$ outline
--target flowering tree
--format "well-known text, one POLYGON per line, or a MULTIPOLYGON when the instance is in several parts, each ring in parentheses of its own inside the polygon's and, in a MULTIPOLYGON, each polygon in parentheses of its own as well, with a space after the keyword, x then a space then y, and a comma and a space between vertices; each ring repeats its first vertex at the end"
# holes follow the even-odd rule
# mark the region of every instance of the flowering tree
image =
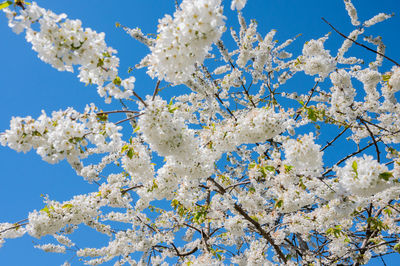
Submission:
POLYGON ((37 5, 16 0, 0 4, 14 33, 23 33, 40 59, 60 71, 78 71, 80 82, 97 87, 98 94, 108 103, 119 103, 119 109, 104 111, 89 103, 82 113, 70 108, 37 117, 13 117, 9 128, 0 135, 0 143, 19 152, 34 149, 45 161, 53 164, 65 159, 76 172, 96 188, 92 193, 74 196, 71 200, 59 202, 44 196, 45 206, 28 214, 27 219, 18 223, 0 223, 0 246, 8 239, 28 234, 36 238, 52 235, 54 242, 35 246, 48 252, 74 252, 91 266, 114 260, 116 264, 160 264, 174 263, 201 265, 232 263, 241 265, 306 264, 314 265, 349 264, 359 265, 367 262, 373 257, 400 251, 398 222, 400 218, 399 194, 400 160, 398 151, 400 139, 400 106, 394 94, 400 90, 400 64, 385 55, 385 46, 380 37, 368 37, 358 40, 368 28, 393 16, 381 13, 361 23, 350 0, 343 1, 355 29, 347 36, 325 21, 343 42, 335 54, 323 47, 330 35, 306 42, 300 55, 294 55, 287 50, 294 38, 279 44, 274 39, 274 29, 264 36, 257 32, 257 22, 247 22, 242 13, 246 0, 232 0, 228 5, 237 12, 240 29, 229 29, 235 45, 228 45, 223 34, 228 35, 221 0, 182 0, 173 15, 167 15, 160 20, 156 36, 145 34, 138 28, 133 29, 119 25, 131 36, 149 48, 149 53, 134 68, 146 68, 148 75, 157 81, 153 94, 141 98, 134 88, 135 76, 123 77, 118 70, 119 60, 114 49, 106 45, 104 34, 82 26, 80 21, 68 19, 65 14, 56 14, 37 5), (109 237, 109 243, 101 248, 82 247, 68 237, 83 225, 109 237), (285 92, 284 83, 299 75, 311 76, 316 84, 306 92, 285 92), (352 45, 358 45, 375 54, 376 58, 371 62, 346 54, 352 45), (161 89, 176 85, 176 97, 166 100, 158 95, 161 89), (341 141, 346 147, 341 153, 332 148, 341 141), (384 70, 382 60, 390 62, 394 67, 384 70), (361 81, 362 89, 356 91, 353 81, 361 81), (126 117, 118 121, 112 117, 121 113, 126 117), (328 158, 342 156, 334 163, 328 158))

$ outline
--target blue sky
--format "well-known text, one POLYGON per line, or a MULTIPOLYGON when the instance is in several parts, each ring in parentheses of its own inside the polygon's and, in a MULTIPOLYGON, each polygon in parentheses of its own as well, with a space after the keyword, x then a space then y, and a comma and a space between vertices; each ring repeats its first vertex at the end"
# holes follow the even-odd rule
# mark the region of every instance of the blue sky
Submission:
MULTIPOLYGON (((84 86, 76 77, 76 73, 59 72, 39 60, 22 35, 16 35, 7 26, 7 21, 4 15, 0 13, 0 88, 3 93, 0 98, 0 131, 7 129, 12 116, 38 116, 43 108, 48 114, 55 110, 64 109, 71 106, 81 112, 86 104, 92 102, 106 110, 113 110, 120 105, 106 105, 99 97, 94 86, 84 86)), ((70 199, 73 195, 90 192, 97 188, 84 182, 65 162, 55 165, 49 165, 33 152, 25 154, 15 152, 5 147, 0 147, 0 202, 0 222, 15 222, 25 218, 30 210, 43 208, 41 194, 48 194, 50 198, 61 201, 70 199)), ((99 32, 105 32, 108 45, 116 49, 121 60, 120 73, 126 73, 127 69, 140 61, 149 52, 147 48, 128 36, 124 31, 115 27, 115 21, 130 27, 140 27, 144 33, 155 33, 158 19, 167 13, 172 14, 174 9, 174 0, 123 0, 119 1, 89 0, 47 1, 41 0, 38 4, 57 13, 65 13, 72 19, 81 18, 84 27, 89 27, 99 32)), ((353 28, 341 0, 248 0, 248 4, 244 11, 244 15, 248 20, 254 18, 258 21, 259 31, 263 36, 271 29, 278 30, 276 39, 282 41, 303 33, 292 46, 300 50, 305 41, 322 36, 331 30, 320 18, 325 18, 344 33, 348 33, 353 28)), ((0 264, 12 266, 25 265, 59 265, 72 256, 70 254, 62 255, 46 254, 42 251, 33 248, 32 240, 39 244, 44 242, 28 237, 22 239, 8 240, 0 251, 0 264)), ((400 17, 396 16, 390 20, 373 27, 367 34, 381 35, 387 47, 387 55, 400 61, 399 37, 400 17)), ((396 0, 354 0, 361 22, 380 12, 400 14, 400 2, 396 0)), ((135 86, 137 92, 142 96, 153 93, 155 82, 144 75, 144 71, 136 71, 132 73, 137 79, 135 86)), ((343 40, 333 32, 327 44, 328 48, 335 51, 343 40)), ((233 13, 229 9, 230 1, 224 1, 225 14, 228 18, 228 26, 237 24, 233 13)), ((96 235, 85 234, 83 241, 94 246, 96 235)), ((366 56, 369 52, 355 46, 352 52, 366 56)), ((394 264, 396 257, 387 260, 388 265, 394 264)), ((313 79, 309 79, 311 83, 298 85, 310 88, 313 79)), ((166 92, 169 95, 176 93, 173 88, 166 92)), ((75 258, 71 265, 81 265, 75 258)), ((288 84, 293 87, 298 84, 288 84)), ((226 33, 224 38, 229 38, 226 33)), ((377 265, 381 264, 376 260, 377 265)))

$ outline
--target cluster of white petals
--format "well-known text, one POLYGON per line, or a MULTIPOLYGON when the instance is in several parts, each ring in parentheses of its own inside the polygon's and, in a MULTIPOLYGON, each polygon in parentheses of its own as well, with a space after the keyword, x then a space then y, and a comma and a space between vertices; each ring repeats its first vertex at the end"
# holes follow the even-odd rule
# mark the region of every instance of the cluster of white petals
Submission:
POLYGON ((324 43, 328 37, 324 37, 317 40, 311 40, 306 42, 303 48, 303 56, 302 60, 304 61, 301 65, 304 72, 308 75, 319 75, 323 79, 329 75, 336 67, 336 62, 334 58, 329 54, 329 51, 324 49, 324 43))
POLYGON ((24 227, 17 225, 19 224, 13 224, 9 223, 5 222, 7 223, 0 223, 0 248, 2 247, 5 241, 4 239, 9 239, 18 238, 22 236, 26 233, 26 229, 24 227))
POLYGON ((392 92, 395 92, 400 91, 400 67, 393 67, 392 69, 392 73, 388 82, 392 92))
MULTIPOLYGON (((41 8, 34 2, 24 8, 19 15, 7 8, 4 10, 9 20, 9 26, 18 34, 26 30, 26 40, 32 44, 33 50, 37 52, 40 59, 45 62, 50 64, 59 71, 68 71, 73 72, 73 66, 79 66, 79 77, 81 81, 87 84, 94 84, 98 85, 98 91, 101 97, 112 97, 118 99, 127 98, 132 95, 133 84, 135 79, 132 77, 122 81, 118 76, 119 58, 114 55, 116 51, 105 44, 105 33, 98 33, 89 28, 84 29, 80 20, 69 20, 65 14, 58 15, 48 10, 41 8), (38 23, 39 31, 35 30, 36 23, 38 23), (109 84, 104 85, 105 81, 109 84)), ((112 98, 107 98, 108 102, 112 98)))
POLYGON ((356 9, 352 3, 351 0, 344 0, 345 6, 346 9, 350 18, 351 18, 351 22, 353 26, 357 26, 361 24, 360 23, 358 20, 357 10, 356 9))
POLYGON ((121 159, 122 165, 126 172, 130 175, 132 179, 139 183, 148 181, 154 177, 154 166, 152 165, 151 158, 147 149, 137 138, 133 138, 130 144, 126 144, 126 146, 122 149, 127 150, 127 154, 121 159))
MULTIPOLYGON (((68 225, 77 225, 84 223, 91 226, 95 226, 97 222, 93 219, 100 214, 99 209, 103 206, 107 204, 107 200, 102 197, 100 193, 90 193, 92 194, 75 196, 72 200, 61 203, 59 202, 47 200, 46 205, 42 210, 39 211, 35 210, 28 215, 29 223, 26 228, 28 233, 33 236, 39 238, 46 235, 53 235, 68 225)), ((102 230, 109 234, 109 227, 102 225, 102 230)))
POLYGON ((19 152, 27 152, 32 149, 36 149, 36 152, 48 163, 56 163, 65 158, 77 170, 81 170, 81 164, 79 160, 85 158, 92 153, 103 153, 119 151, 123 143, 119 131, 121 127, 109 122, 102 122, 96 112, 98 108, 93 105, 85 107, 85 112, 81 114, 73 109, 69 108, 63 111, 54 111, 50 117, 43 111, 40 117, 35 119, 29 116, 24 118, 18 117, 13 117, 10 123, 10 129, 6 130, 0 137, 0 141, 1 145, 9 147, 19 152))
POLYGON ((65 253, 66 249, 65 246, 58 245, 52 244, 46 244, 42 245, 38 245, 34 246, 34 247, 42 250, 46 252, 59 253, 65 253))
POLYGON ((239 11, 243 9, 246 4, 247 0, 232 0, 231 5, 231 9, 234 10, 239 10, 239 11))
POLYGON ((195 137, 194 130, 189 129, 185 123, 184 119, 180 116, 175 114, 179 111, 173 109, 175 108, 159 97, 156 97, 153 102, 149 97, 147 103, 148 105, 144 113, 138 120, 138 125, 145 141, 149 144, 151 149, 158 152, 159 155, 164 156, 172 156, 179 160, 184 161, 188 160, 191 156, 192 152, 198 148, 199 144, 198 138, 195 137))
POLYGON ((232 151, 242 144, 247 144, 262 143, 280 134, 289 128, 293 122, 290 118, 288 120, 289 114, 281 110, 280 112, 276 112, 271 108, 254 108, 247 112, 237 113, 237 120, 233 119, 226 119, 223 123, 215 124, 207 130, 202 131, 201 136, 203 143, 211 144, 213 149, 219 154, 232 151))
POLYGON ((294 167, 297 172, 308 175, 307 174, 316 176, 320 174, 323 169, 323 165, 322 156, 323 154, 320 150, 320 145, 314 143, 314 137, 312 133, 308 134, 309 135, 304 135, 296 140, 292 139, 289 139, 283 143, 283 147, 285 154, 285 161, 287 165, 294 167))
POLYGON ((351 116, 352 112, 351 107, 354 101, 354 97, 356 96, 355 90, 352 85, 351 81, 351 77, 349 73, 342 69, 341 69, 336 72, 331 72, 330 77, 331 81, 334 86, 331 89, 332 93, 330 103, 331 104, 330 113, 335 116, 339 116, 344 115, 351 116))
MULTIPOLYGON (((152 96, 142 97, 133 91, 134 78, 121 79, 118 75, 119 60, 115 55, 116 51, 105 44, 104 34, 82 28, 80 20, 68 20, 65 14, 57 15, 32 3, 16 2, 12 8, 4 8, 11 28, 18 33, 26 31, 26 37, 41 59, 61 71, 72 71, 78 65, 81 82, 96 84, 101 97, 131 100, 121 101, 122 109, 101 112, 92 103, 81 114, 71 108, 48 115, 44 112, 36 119, 29 117, 12 117, 9 129, 0 134, 0 144, 20 152, 35 150, 46 162, 57 163, 64 159, 96 189, 65 201, 49 200, 46 195, 44 208, 30 212, 27 219, 14 223, 0 223, 0 248, 7 238, 21 237, 26 233, 36 238, 50 236, 53 242, 34 246, 47 252, 63 253, 72 252, 89 266, 113 262, 117 265, 167 265, 171 263, 186 265, 299 265, 364 264, 375 257, 399 251, 400 225, 399 197, 400 159, 400 106, 397 93, 400 89, 400 67, 392 60, 395 66, 384 65, 385 46, 380 36, 369 36, 357 41, 375 46, 377 53, 370 63, 361 58, 344 56, 357 38, 364 35, 369 27, 392 16, 381 13, 361 24, 352 0, 343 0, 354 28, 338 47, 336 57, 324 48, 329 35, 305 43, 300 55, 294 56, 286 49, 297 37, 281 42, 274 40, 276 30, 270 29, 264 35, 258 32, 256 20, 247 23, 241 12, 247 0, 228 1, 232 10, 237 10, 238 28, 231 27, 232 43, 221 37, 225 29, 222 0, 182 0, 173 16, 167 15, 159 21, 156 39, 136 28, 122 27, 129 35, 150 48, 151 52, 135 67, 148 67, 148 75, 159 80, 152 96), (81 226, 106 236, 106 241, 87 247, 72 241, 81 226), (299 73, 314 80, 312 84, 288 82, 299 73), (187 87, 171 99, 169 89, 177 87, 187 87), (215 42, 217 50, 210 49, 215 42)), ((14 3, 6 1, 0 8, 14 3)))
POLYGON ((352 158, 347 160, 345 166, 341 168, 339 167, 336 168, 336 172, 340 182, 345 189, 350 193, 357 196, 366 197, 375 194, 388 188, 392 185, 392 180, 388 179, 390 178, 381 175, 388 172, 388 168, 386 166, 379 163, 370 156, 365 155, 361 158, 352 158))
POLYGON ((220 0, 183 0, 178 10, 174 13, 174 17, 167 15, 159 21, 158 33, 155 45, 150 47, 151 53, 142 60, 148 67, 148 75, 177 84, 183 83, 191 79, 192 75, 195 71, 195 64, 201 64, 205 58, 213 42, 217 41, 220 37, 224 29, 224 18, 221 5, 220 0))

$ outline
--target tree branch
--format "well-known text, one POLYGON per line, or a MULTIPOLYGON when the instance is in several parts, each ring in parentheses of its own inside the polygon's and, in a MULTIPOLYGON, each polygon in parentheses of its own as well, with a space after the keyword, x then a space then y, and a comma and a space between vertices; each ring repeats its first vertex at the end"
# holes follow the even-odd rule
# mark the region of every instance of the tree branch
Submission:
POLYGON ((352 39, 338 31, 336 28, 325 19, 322 17, 321 19, 326 23, 336 32, 341 36, 346 39, 351 41, 357 45, 358 45, 368 50, 385 58, 393 63, 398 66, 400 66, 400 64, 395 61, 392 59, 379 52, 368 47, 352 39))

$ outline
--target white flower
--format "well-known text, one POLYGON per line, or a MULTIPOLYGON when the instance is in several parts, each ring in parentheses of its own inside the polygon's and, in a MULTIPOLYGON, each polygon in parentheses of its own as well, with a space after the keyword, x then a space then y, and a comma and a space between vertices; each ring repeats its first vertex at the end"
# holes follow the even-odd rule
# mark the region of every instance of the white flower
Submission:
POLYGON ((321 173, 323 164, 322 159, 322 152, 320 152, 320 145, 314 143, 314 137, 312 133, 303 136, 297 140, 291 139, 288 140, 283 143, 283 148, 285 152, 286 164, 294 167, 294 169, 304 174, 314 175, 315 176, 321 173))
POLYGON ((234 9, 239 10, 243 9, 246 4, 247 0, 232 0, 231 5, 231 9, 234 10, 234 9))
POLYGON ((356 26, 360 25, 360 22, 358 20, 357 11, 351 1, 352 0, 344 0, 346 10, 347 10, 349 17, 350 15, 352 25, 356 26))
POLYGON ((69 20, 65 14, 58 15, 52 12, 39 7, 34 1, 32 4, 26 6, 19 16, 15 16, 9 9, 5 9, 9 22, 9 26, 18 34, 26 30, 26 40, 32 44, 32 49, 37 52, 40 59, 60 71, 74 71, 74 66, 79 66, 79 72, 78 76, 81 82, 88 84, 95 84, 104 90, 99 90, 99 95, 105 98, 106 94, 117 99, 128 98, 132 93, 134 78, 129 78, 122 83, 125 90, 121 89, 121 81, 118 75, 119 58, 114 55, 116 51, 105 44, 105 33, 98 33, 89 28, 84 29, 80 20, 69 20), (35 23, 39 23, 39 31, 31 27, 35 23), (105 82, 109 82, 112 86, 103 86, 105 82))
POLYGON ((392 183, 390 179, 387 182, 381 174, 388 173, 388 169, 386 166, 379 163, 370 156, 365 155, 361 158, 352 158, 347 160, 345 166, 341 168, 337 167, 335 171, 339 179, 339 181, 350 193, 358 196, 362 196, 366 197, 382 191, 390 187, 392 183))
POLYGON ((145 57, 143 61, 148 65, 148 75, 159 78, 177 84, 183 83, 190 79, 195 70, 195 63, 202 63, 212 43, 218 40, 222 34, 224 25, 221 5, 219 0, 185 0, 180 4, 180 9, 175 12, 173 18, 167 15, 159 21, 158 36, 154 46, 150 47, 152 53, 145 57))
POLYGON ((59 253, 65 253, 66 249, 66 247, 64 246, 52 244, 46 244, 42 245, 36 245, 33 247, 40 249, 41 249, 46 252, 59 253))
POLYGON ((328 36, 315 40, 311 40, 306 43, 303 48, 303 56, 302 60, 304 61, 301 65, 305 73, 309 75, 319 75, 323 79, 329 75, 336 67, 336 63, 335 59, 330 56, 329 51, 324 49, 324 43, 328 36))
POLYGON ((400 90, 400 67, 394 66, 392 69, 392 74, 388 82, 391 87, 392 92, 396 92, 400 90))

